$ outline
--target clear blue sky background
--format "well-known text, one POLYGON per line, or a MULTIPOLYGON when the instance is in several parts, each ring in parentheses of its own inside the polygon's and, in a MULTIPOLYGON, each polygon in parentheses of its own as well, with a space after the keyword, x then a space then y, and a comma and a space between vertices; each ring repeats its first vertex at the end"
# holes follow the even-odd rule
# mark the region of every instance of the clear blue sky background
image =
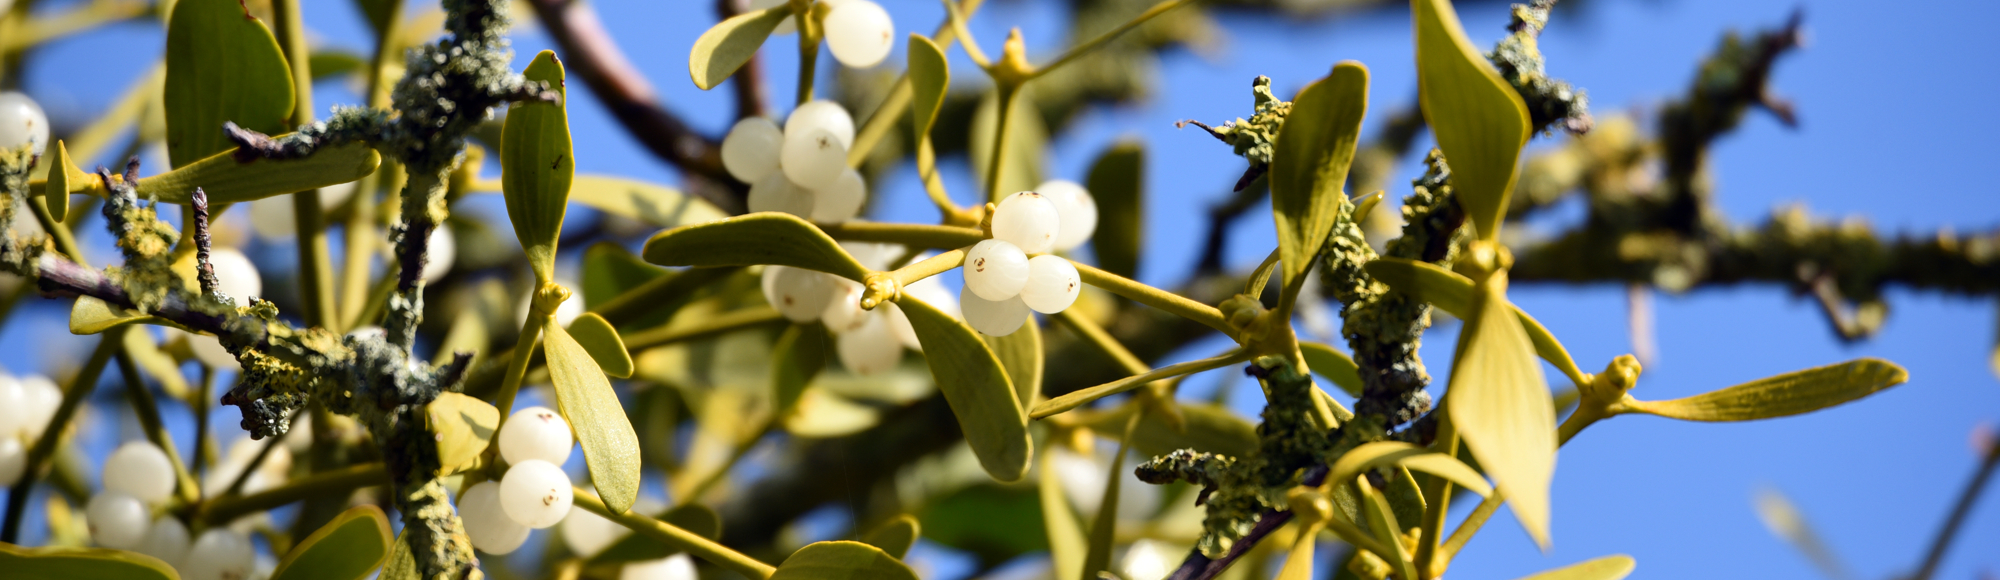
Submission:
MULTIPOLYGON (((1887 358, 1910 369, 1911 383, 1853 405, 1804 417, 1748 424, 1709 425, 1630 417, 1599 424, 1562 450, 1555 484, 1554 549, 1540 554, 1504 513, 1454 564, 1454 577, 1505 579, 1614 552, 1632 554, 1640 563, 1634 578, 1817 576, 1806 562, 1762 529, 1751 508, 1752 493, 1765 485, 1787 492, 1861 578, 1886 578, 1911 571, 1974 465, 1967 434, 1979 422, 2000 419, 2000 388, 1988 364, 1997 318, 1993 300, 1891 291, 1893 313, 1881 335, 1853 346, 1838 342, 1815 306, 1776 287, 1746 287, 1658 297, 1656 309, 1660 358, 1633 394, 1658 399, 1687 395, 1778 373, 1864 356, 1887 358)), ((1879 233, 1922 235, 1941 228, 1980 232, 2000 226, 2000 206, 1978 169, 2000 152, 1988 137, 2000 131, 2000 114, 1990 104, 2000 76, 1989 41, 1996 5, 1970 0, 1889 5, 1865 2, 1805 2, 1811 44, 1778 65, 1773 85, 1796 101, 1803 125, 1793 131, 1758 112, 1712 150, 1721 208, 1737 222, 1757 222, 1782 203, 1804 202, 1821 215, 1867 214, 1879 233)), ((1214 54, 1167 53, 1155 96, 1136 105, 1088 110, 1054 145, 1048 159, 1053 176, 1079 179, 1100 150, 1122 137, 1143 139, 1149 151, 1144 281, 1169 286, 1187 275, 1205 225, 1201 210, 1236 180, 1242 162, 1203 134, 1172 128, 1178 119, 1226 120, 1249 113, 1248 80, 1263 73, 1287 95, 1343 59, 1363 60, 1374 72, 1371 122, 1413 103, 1415 85, 1406 10, 1390 9, 1306 22, 1224 13, 1225 43, 1214 54)), ((1683 93, 1697 64, 1725 32, 1779 25, 1799 1, 1761 0, 1731 2, 1595 0, 1577 10, 1560 11, 1542 41, 1552 73, 1588 90, 1598 116, 1652 108, 1683 93)), ((707 1, 599 1, 609 31, 661 91, 665 102, 698 128, 719 135, 733 114, 725 91, 702 93, 686 80, 685 57, 694 38, 714 21, 707 1)), ((163 39, 156 27, 124 25, 51 46, 26 85, 57 116, 99 112, 156 58, 163 39)), ((1516 285, 1514 299, 1544 322, 1588 371, 1629 350, 1622 288, 1516 285)), ((581 171, 677 183, 676 172, 646 155, 591 98, 577 98, 571 109, 581 171)), ((80 361, 89 341, 68 337, 62 310, 44 305, 16 318, 0 335, 0 362, 17 374, 49 360, 80 361)), ((1009 27, 1023 27, 1033 55, 1053 54, 1068 35, 1063 6, 1051 0, 994 0, 974 20, 974 32, 993 52, 1009 27)), ((2000 569, 2000 499, 1989 498, 1976 510, 1939 578, 1968 579, 2000 569)), ((305 2, 316 42, 363 54, 370 43, 358 15, 346 1, 305 2)), ((907 168, 878 186, 875 220, 928 221, 936 218, 907 168)), ((1230 263, 1252 266, 1274 242, 1270 220, 1255 216, 1234 233, 1230 263)), ((893 12, 899 32, 931 30, 942 18, 940 5, 926 0, 878 0, 893 12)), ((1461 15, 1475 41, 1486 46, 1504 33, 1505 4, 1463 6, 1461 15)), ((792 93, 795 53, 787 36, 766 53, 771 95, 779 102, 792 93)), ((1435 377, 1445 377, 1455 325, 1427 336, 1423 353, 1435 377)), ((517 65, 551 44, 531 23, 517 35, 517 65)), ((357 101, 348 89, 330 83, 320 89, 319 106, 357 101)), ((953 50, 959 82, 978 80, 961 51, 953 50)), ((972 190, 960 163, 948 167, 954 192, 972 190)), ((1538 227, 1558 227, 1582 215, 1574 204, 1538 227)), ((217 428, 233 429, 237 416, 227 408, 211 419, 217 428)), ((1249 413, 1259 404, 1252 388, 1236 400, 1249 413)), ((1421 169, 1405 162, 1394 183, 1405 183, 1421 169)), ((1211 343, 1174 356, 1187 359, 1221 347, 1211 343)))

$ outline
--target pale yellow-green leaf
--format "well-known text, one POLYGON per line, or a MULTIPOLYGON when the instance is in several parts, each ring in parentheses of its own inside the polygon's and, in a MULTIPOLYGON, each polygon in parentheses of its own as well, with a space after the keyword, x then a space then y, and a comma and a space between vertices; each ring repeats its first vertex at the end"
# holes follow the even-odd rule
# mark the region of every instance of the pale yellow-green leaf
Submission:
POLYGON ((99 299, 88 296, 79 296, 73 304, 69 322, 69 327, 72 334, 81 335, 97 334, 116 327, 131 323, 167 324, 165 320, 151 315, 141 314, 133 310, 113 307, 99 299))
POLYGON ((49 159, 43 162, 49 164, 51 168, 48 172, 47 184, 44 190, 45 204, 54 220, 60 221, 64 220, 68 209, 71 171, 71 163, 64 142, 58 140, 54 147, 48 149, 51 154, 49 159))
POLYGON ((559 410, 573 428, 583 451, 592 481, 606 505, 613 513, 624 513, 637 499, 641 476, 641 454, 636 434, 605 374, 587 350, 559 325, 549 324, 545 341, 547 364, 554 387, 559 410))
POLYGON ((949 67, 944 53, 932 40, 912 32, 907 43, 907 72, 912 90, 911 108, 914 142, 920 142, 928 137, 932 126, 943 104, 950 80, 949 67))
MULTIPOLYGON (((196 188, 201 188, 212 205, 244 202, 300 191, 351 182, 372 173, 380 164, 380 156, 366 144, 353 143, 323 148, 310 157, 290 160, 258 160, 247 163, 238 162, 230 152, 219 153, 166 173, 139 179, 134 194, 141 199, 184 205, 189 203, 196 188)), ((100 177, 77 170, 68 174, 66 187, 72 192, 104 197, 107 192, 100 177)), ((48 188, 46 182, 34 186, 48 188)))
POLYGON ((494 406, 476 398, 459 393, 445 392, 426 406, 427 429, 434 436, 439 458, 441 475, 447 475, 458 472, 475 464, 488 447, 500 422, 501 412, 494 406))
POLYGON ((0 569, 9 580, 178 580, 179 576, 171 566, 157 558, 135 552, 102 548, 54 547, 27 548, 7 543, 0 543, 0 569))
POLYGON ((1304 525, 1295 538, 1283 566, 1276 577, 1276 580, 1314 580, 1314 549, 1316 537, 1323 525, 1315 523, 1304 525))
POLYGON ((741 14, 720 22, 705 32, 695 41, 689 57, 689 72, 695 85, 704 90, 712 89, 729 77, 751 59, 781 21, 794 16, 789 5, 781 4, 771 8, 741 14))
POLYGON ((820 388, 806 388, 790 411, 782 417, 785 430, 796 437, 807 439, 830 438, 850 435, 875 426, 880 422, 881 412, 875 408, 853 402, 820 388))
POLYGON ((1863 358, 1842 363, 1788 373, 1685 398, 1662 401, 1627 400, 1613 406, 1615 411, 1643 413, 1691 421, 1745 421, 1803 414, 1851 402, 1907 381, 1908 371, 1893 363, 1875 358, 1863 358))
MULTIPOLYGON (((505 121, 500 154, 502 187, 508 214, 515 233, 539 281, 546 283, 553 279, 554 261, 575 169, 575 163, 564 103, 524 101, 511 106, 505 121)), ((527 80, 545 82, 550 90, 564 94, 564 67, 551 50, 539 53, 523 73, 527 80)))
POLYGON ((667 230, 654 235, 643 247, 642 258, 657 265, 707 267, 770 264, 802 268, 826 272, 859 282, 870 272, 837 245, 834 240, 812 224, 788 213, 762 212, 667 230))
POLYGON ((772 378, 775 406, 780 414, 790 411, 799 401, 807 386, 826 366, 828 340, 823 326, 817 323, 807 324, 795 324, 788 328, 773 347, 772 378))
MULTIPOLYGON (((1461 319, 1466 319, 1470 314, 1474 284, 1470 279, 1431 263, 1385 257, 1372 260, 1363 267, 1372 277, 1461 319)), ((1555 366, 1576 385, 1588 383, 1583 373, 1558 340, 1532 316, 1510 304, 1534 345, 1537 355, 1555 366)))
POLYGON ((1346 201, 1343 191, 1349 167, 1355 153, 1362 121, 1366 113, 1369 78, 1368 68, 1355 61, 1341 61, 1325 79, 1310 84, 1296 96, 1275 143, 1268 174, 1273 212, 1275 217, 1286 291, 1294 295, 1314 256, 1325 243, 1346 201))
POLYGON ((1561 568, 1545 571, 1525 577, 1518 580, 1619 580, 1626 577, 1635 568, 1636 562, 1630 557, 1622 554, 1603 557, 1561 568))
POLYGON ((1099 223, 1091 238, 1092 253, 1101 269, 1129 278, 1135 278, 1144 237, 1144 169, 1146 156, 1143 142, 1129 139, 1118 142, 1101 154, 1093 163, 1084 184, 1099 207, 1099 223))
MULTIPOLYGON (((1049 130, 1033 100, 1033 90, 1023 87, 1011 101, 1007 120, 1006 149, 997 191, 1002 196, 1034 188, 1042 182, 1044 156, 1048 150, 1049 130)), ((972 117, 968 131, 967 153, 975 176, 983 188, 990 172, 995 137, 999 121, 999 97, 997 92, 989 91, 980 101, 972 117)))
POLYGON ((1087 541, 1088 549, 1084 556, 1082 572, 1078 580, 1098 579, 1100 574, 1109 572, 1111 553, 1113 548, 1118 520, 1118 508, 1124 474, 1124 460, 1129 451, 1140 417, 1130 417, 1122 427, 1119 445, 1110 462, 1097 512, 1094 516, 1087 541))
POLYGON ((709 202, 671 187, 623 178, 591 175, 578 175, 573 178, 569 191, 570 201, 583 204, 596 209, 640 221, 663 228, 671 228, 721 219, 729 216, 709 202))
POLYGON ((390 555, 393 539, 389 522, 381 509, 371 505, 362 505, 347 510, 294 546, 285 554, 269 577, 273 580, 356 580, 369 576, 384 564, 390 555))
POLYGON ((1531 134, 1527 109, 1523 100, 1466 36, 1449 0, 1411 0, 1421 109, 1452 170, 1452 181, 1458 201, 1481 239, 1496 240, 1515 178, 1518 156, 1531 134))
POLYGON ((1275 249, 1252 272, 1246 284, 1243 294, 1247 296, 1261 298, 1270 278, 1280 265, 1282 254, 1281 249, 1275 249))
POLYGON ((1367 218, 1375 208, 1384 198, 1384 191, 1376 191, 1376 192, 1362 196, 1354 201, 1355 207, 1351 215, 1353 220, 1358 223, 1367 218))
POLYGON ((617 331, 601 316, 592 312, 586 312, 573 320, 567 330, 574 339, 589 353, 606 375, 621 378, 628 378, 633 374, 634 364, 631 357, 617 331))
POLYGON ((1055 455, 1045 450, 1039 460, 1037 482, 1038 494, 1046 537, 1048 541, 1053 573, 1051 577, 1056 580, 1076 578, 1082 568, 1088 547, 1085 533, 1063 489, 1060 474, 1054 467, 1051 458, 1055 455))
POLYGON ((1410 554, 1401 540, 1404 530, 1403 525, 1397 518, 1392 507, 1382 493, 1375 489, 1364 477, 1351 480, 1362 496, 1362 509, 1378 544, 1387 548, 1390 554, 1377 554, 1396 569, 1399 578, 1416 578, 1415 568, 1410 554))
POLYGON ((183 0, 173 4, 166 35, 164 101, 168 156, 175 169, 234 148, 222 130, 226 122, 268 134, 285 130, 296 102, 290 68, 271 31, 237 0, 183 0))
POLYGON ((1360 397, 1363 385, 1356 363, 1347 355, 1327 345, 1310 342, 1300 342, 1300 350, 1312 372, 1330 380, 1350 396, 1360 397))
POLYGON ((1021 407, 1025 410, 1032 406, 1036 397, 1040 393, 1043 378, 1044 354, 1039 326, 1029 323, 1009 335, 996 337, 981 335, 1001 363, 1016 391, 1021 407))
POLYGON ((1546 550, 1549 544, 1549 488, 1554 469, 1557 443, 1553 402, 1529 337, 1503 294, 1504 274, 1495 274, 1493 281, 1478 289, 1459 341, 1446 402, 1449 415, 1480 465, 1494 480, 1518 520, 1538 544, 1546 550))
POLYGON ((878 526, 863 536, 863 542, 876 547, 893 558, 901 559, 919 537, 921 528, 917 519, 909 514, 901 514, 878 526))
POLYGON ((415 560, 409 541, 408 534, 399 532, 395 538, 390 556, 383 565, 382 570, 378 577, 379 580, 420 580, 422 576, 417 569, 415 560))
POLYGON ((1005 482, 1017 481, 1025 475, 1032 455, 1032 444, 1016 392, 1000 362, 983 340, 969 327, 955 318, 905 293, 896 303, 909 320, 924 349, 924 355, 938 386, 956 416, 966 440, 984 468, 995 479, 1005 482))
POLYGON ((1328 470, 1328 481, 1345 481, 1379 467, 1399 466, 1436 475, 1483 496, 1491 495, 1491 488, 1478 472, 1449 455, 1429 451, 1407 443, 1391 441, 1380 441, 1361 445, 1342 455, 1328 470))
POLYGON ((880 549, 864 543, 849 541, 832 541, 811 544, 793 553, 781 563, 769 580, 917 580, 917 576, 909 567, 880 549))
POLYGON ((123 336, 124 351, 142 371, 160 384, 162 390, 172 397, 185 397, 190 391, 186 378, 179 368, 179 362, 162 350, 150 333, 134 332, 125 332, 123 336))

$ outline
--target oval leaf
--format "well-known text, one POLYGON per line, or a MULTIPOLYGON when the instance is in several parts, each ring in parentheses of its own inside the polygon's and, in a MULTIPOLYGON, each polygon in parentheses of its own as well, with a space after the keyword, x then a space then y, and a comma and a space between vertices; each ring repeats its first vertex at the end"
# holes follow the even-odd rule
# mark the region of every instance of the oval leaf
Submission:
POLYGON ((1863 358, 1843 363, 1788 373, 1685 398, 1663 401, 1626 400, 1613 408, 1618 411, 1643 413, 1684 420, 1714 422, 1755 420, 1803 414, 1835 406, 1863 398, 1908 380, 1907 370, 1893 363, 1875 358, 1863 358))
POLYGON ((845 541, 830 541, 810 544, 789 556, 768 580, 917 580, 916 574, 908 567, 879 548, 861 542, 845 541))
POLYGON ((1005 336, 980 335, 1000 362, 1016 392, 1017 398, 1024 410, 1032 407, 1036 397, 1040 394, 1044 369, 1044 353, 1038 324, 1024 324, 1018 331, 1005 336))
POLYGON ((773 361, 772 378, 777 412, 782 416, 791 410, 798 402, 807 385, 825 368, 827 357, 827 340, 822 325, 815 324, 793 324, 779 339, 772 351, 773 361))
POLYGON ((1347 354, 1338 351, 1327 345, 1310 342, 1300 342, 1300 349, 1311 371, 1331 381, 1352 397, 1361 397, 1363 383, 1356 364, 1347 354))
POLYGON ((1039 461, 1037 483, 1039 500, 1042 518, 1054 573, 1049 577, 1058 580, 1078 577, 1088 550, 1086 535, 1063 489, 1060 474, 1052 464, 1053 454, 1045 451, 1039 461))
POLYGON ((1627 577, 1637 564, 1631 557, 1621 554, 1594 559, 1570 566, 1546 571, 1518 579, 1521 580, 1618 580, 1627 577))
POLYGON ((24 580, 179 580, 179 575, 168 564, 154 557, 134 552, 100 548, 58 547, 26 548, 7 543, 0 543, 0 570, 5 570, 6 578, 24 580))
POLYGON ((709 202, 671 187, 634 180, 602 176, 583 175, 573 177, 569 190, 569 199, 599 210, 648 223, 663 228, 671 228, 721 219, 729 216, 709 202))
POLYGON ((1342 455, 1329 469, 1327 481, 1346 481, 1379 467, 1399 466, 1436 475, 1483 496, 1491 495, 1491 487, 1475 470, 1456 459, 1442 453, 1432 452, 1411 444, 1392 441, 1380 441, 1361 445, 1342 455))
POLYGON ((489 446, 502 415, 497 408, 479 399, 459 393, 445 392, 426 406, 427 429, 435 436, 440 464, 440 474, 445 475, 456 473, 475 465, 489 446))
POLYGON ((559 325, 549 324, 546 340, 547 364, 556 395, 559 410, 574 429, 583 450, 592 481, 608 509, 615 513, 626 512, 637 498, 641 475, 641 456, 636 434, 605 374, 587 350, 559 325))
POLYGON ((1481 239, 1496 240, 1516 174, 1517 160, 1531 133, 1526 105, 1516 92, 1465 35, 1449 0, 1411 0, 1414 24, 1421 110, 1452 170, 1458 200, 1481 239))
MULTIPOLYGON (((1396 290, 1413 296, 1461 319, 1466 319, 1470 313, 1474 285, 1470 279, 1431 263, 1385 257, 1372 260, 1363 266, 1371 276, 1389 285, 1396 290)), ((1532 316, 1510 304, 1531 340, 1538 355, 1555 366, 1576 385, 1588 384, 1588 380, 1558 340, 1532 316)))
POLYGON ((984 469, 997 480, 1007 482, 1019 480, 1025 474, 1032 454, 1026 419, 1006 372, 993 352, 971 328, 932 306, 905 294, 896 303, 905 314, 924 348, 923 352, 937 384, 957 418, 965 438, 984 469))
POLYGON ((1099 223, 1091 239, 1092 251, 1102 269, 1129 278, 1135 278, 1143 237, 1144 205, 1143 201, 1145 152, 1141 141, 1127 140, 1119 143, 1099 156, 1093 164, 1087 176, 1085 185, 1099 206, 1099 223))
MULTIPOLYGON (((377 152, 365 144, 349 143, 320 149, 310 157, 290 160, 258 160, 247 163, 238 162, 230 152, 219 153, 167 173, 140 179, 135 189, 139 198, 184 205, 190 203, 195 187, 201 187, 210 204, 237 203, 350 182, 373 173, 380 166, 381 158, 377 152)), ((80 192, 102 197, 106 194, 100 180, 90 180, 80 192)))
POLYGON ((1498 274, 1474 297, 1473 312, 1461 334, 1446 400, 1448 413, 1480 465, 1495 479, 1511 510, 1538 545, 1547 550, 1549 543, 1549 488, 1555 465, 1556 438, 1553 402, 1528 335, 1503 294, 1504 274, 1498 274))
POLYGON ((1354 61, 1344 61, 1336 65, 1329 76, 1306 87, 1297 95, 1278 135, 1269 170, 1269 184, 1287 290, 1292 293, 1333 228, 1345 201, 1344 185, 1357 145, 1362 121, 1366 112, 1369 75, 1367 68, 1354 61))
POLYGON ((235 149, 222 130, 227 121, 248 129, 272 135, 286 130, 296 97, 290 69, 271 31, 237 0, 185 0, 174 4, 167 31, 164 104, 169 159, 174 168, 187 166, 215 154, 235 149))
POLYGON ((914 142, 921 142, 929 137, 931 127, 943 105, 950 79, 949 69, 944 52, 931 40, 919 34, 911 33, 907 45, 907 72, 912 90, 912 113, 914 142))
POLYGON ((794 16, 789 5, 782 4, 763 10, 741 14, 723 21, 703 33, 694 43, 689 60, 691 79, 700 89, 709 90, 718 85, 751 59, 776 27, 785 19, 794 16))
POLYGON ((634 369, 634 364, 618 333, 606 320, 596 313, 586 312, 573 320, 568 328, 569 333, 590 355, 607 376, 620 378, 630 378, 634 369))
POLYGON ((101 300, 90 296, 79 296, 73 304, 69 325, 72 334, 81 335, 97 334, 122 325, 134 323, 167 324, 166 320, 150 315, 145 315, 129 309, 115 309, 101 300))
POLYGON ((774 212, 762 212, 663 231, 649 239, 642 250, 642 256, 647 262, 667 266, 743 266, 764 264, 790 266, 830 273, 859 282, 870 272, 847 253, 830 237, 813 225, 795 216, 774 212))
MULTIPOLYGON (((525 101, 513 105, 506 116, 500 154, 502 169, 501 181, 509 218, 539 280, 545 283, 553 279, 554 260, 575 168, 571 140, 564 103, 525 101)), ((527 80, 544 82, 559 94, 564 92, 564 68, 553 52, 545 50, 538 54, 523 73, 527 80)))
POLYGON ((916 518, 908 514, 902 514, 880 525, 863 537, 863 542, 878 548, 893 558, 902 559, 920 535, 920 524, 916 518))
POLYGON ((297 544, 285 555, 269 578, 273 580, 356 580, 366 577, 384 564, 390 554, 393 539, 387 518, 379 508, 371 505, 363 505, 347 510, 297 544))

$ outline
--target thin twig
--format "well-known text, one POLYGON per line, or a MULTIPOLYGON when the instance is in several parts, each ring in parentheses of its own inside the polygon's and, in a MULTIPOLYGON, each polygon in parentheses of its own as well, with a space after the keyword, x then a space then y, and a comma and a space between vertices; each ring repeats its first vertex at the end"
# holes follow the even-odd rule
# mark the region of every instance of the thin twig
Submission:
POLYGON ((1965 520, 1970 514, 1977 500, 2000 465, 2000 441, 1996 441, 1987 448, 1985 458, 1972 479, 1961 493, 1950 515, 1934 540, 1919 571, 1913 576, 1911 580, 1928 580, 1932 578, 1965 520))

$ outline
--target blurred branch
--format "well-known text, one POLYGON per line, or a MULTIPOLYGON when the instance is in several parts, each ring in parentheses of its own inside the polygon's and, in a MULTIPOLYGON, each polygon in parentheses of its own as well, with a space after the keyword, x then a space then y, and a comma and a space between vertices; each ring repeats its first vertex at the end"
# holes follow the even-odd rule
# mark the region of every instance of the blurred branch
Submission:
POLYGON ((1913 576, 1911 580, 1929 580, 1933 577, 1945 554, 1981 494, 2000 465, 2000 440, 1989 440, 1985 450, 1985 457, 1972 479, 1962 492, 1951 513, 1932 544, 1919 571, 1913 576))

